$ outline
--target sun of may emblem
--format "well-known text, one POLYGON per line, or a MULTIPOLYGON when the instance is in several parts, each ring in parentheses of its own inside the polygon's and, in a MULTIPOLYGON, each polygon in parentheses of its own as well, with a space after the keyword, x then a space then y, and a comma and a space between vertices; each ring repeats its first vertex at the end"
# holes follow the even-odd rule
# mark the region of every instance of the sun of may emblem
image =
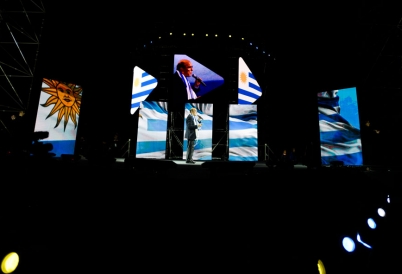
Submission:
POLYGON ((74 84, 68 84, 66 83, 48 79, 43 79, 43 82, 49 87, 42 87, 42 91, 50 95, 50 96, 44 104, 41 104, 41 106, 46 107, 54 105, 52 109, 46 118, 46 119, 58 112, 57 122, 54 128, 58 127, 63 117, 64 119, 64 132, 68 122, 71 119, 75 126, 76 129, 77 125, 77 115, 79 115, 81 103, 82 92, 82 88, 74 84))
POLYGON ((240 78, 241 82, 246 83, 247 79, 247 76, 245 72, 241 72, 240 74, 240 78))

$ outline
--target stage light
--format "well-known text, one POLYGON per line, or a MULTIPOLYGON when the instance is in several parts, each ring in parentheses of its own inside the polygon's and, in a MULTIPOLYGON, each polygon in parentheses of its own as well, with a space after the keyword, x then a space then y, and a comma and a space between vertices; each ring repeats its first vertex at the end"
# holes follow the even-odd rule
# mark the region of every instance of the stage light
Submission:
POLYGON ((170 33, 171 37, 173 34, 174 33, 170 33))
POLYGON ((357 235, 357 241, 366 247, 370 249, 371 249, 373 248, 362 240, 360 235, 358 233, 357 235))
POLYGON ((244 41, 244 38, 242 38, 240 39, 244 41))
POLYGON ((344 249, 348 252, 354 252, 356 247, 355 243, 352 238, 348 237, 344 237, 342 241, 342 245, 344 249))
POLYGON ((388 194, 387 197, 387 202, 390 203, 390 198, 388 194))
POLYGON ((194 33, 190 34, 193 36, 194 36, 194 33))
POLYGON ((230 38, 233 36, 229 35, 229 39, 230 38))
POLYGON ((217 33, 216 35, 215 33, 215 37, 218 37, 217 33))
POLYGON ((324 265, 322 261, 320 260, 319 259, 317 264, 319 273, 320 274, 326 274, 325 266, 324 265))
POLYGON ((186 33, 183 33, 183 36, 186 36, 186 33))
POLYGON ((1 266, 1 268, 2 272, 6 274, 11 273, 16 269, 19 263, 19 257, 17 253, 16 252, 12 252, 8 254, 7 254, 2 261, 1 266))
POLYGON ((206 34, 206 37, 208 37, 208 34, 206 34))
POLYGON ((375 219, 369 218, 367 221, 368 226, 372 229, 375 229, 377 226, 376 222, 373 220, 375 219))
POLYGON ((379 216, 381 217, 385 217, 386 215, 386 213, 384 209, 382 208, 378 208, 378 210, 377 211, 379 216))

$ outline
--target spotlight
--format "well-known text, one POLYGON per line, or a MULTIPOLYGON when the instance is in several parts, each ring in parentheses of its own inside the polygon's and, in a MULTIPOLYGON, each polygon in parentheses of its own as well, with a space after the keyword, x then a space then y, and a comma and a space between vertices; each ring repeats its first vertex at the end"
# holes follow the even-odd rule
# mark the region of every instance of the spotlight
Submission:
POLYGON ((324 265, 322 261, 320 260, 319 259, 317 264, 319 273, 320 274, 326 274, 325 266, 324 265))
POLYGON ((357 236, 357 241, 366 247, 370 249, 372 249, 372 247, 368 244, 366 243, 362 240, 360 235, 358 233, 357 236))
POLYGON ((368 226, 372 229, 374 229, 378 226, 377 225, 373 218, 369 218, 367 221, 368 226))
POLYGON ((19 263, 19 257, 17 253, 16 252, 12 252, 8 254, 7 254, 2 261, 1 266, 1 268, 2 272, 6 274, 11 273, 16 269, 19 263))
POLYGON ((353 239, 349 237, 344 237, 342 241, 342 245, 345 250, 350 253, 355 251, 356 245, 353 239))
POLYGON ((386 215, 386 213, 384 209, 382 208, 378 208, 377 212, 380 217, 385 217, 386 215))

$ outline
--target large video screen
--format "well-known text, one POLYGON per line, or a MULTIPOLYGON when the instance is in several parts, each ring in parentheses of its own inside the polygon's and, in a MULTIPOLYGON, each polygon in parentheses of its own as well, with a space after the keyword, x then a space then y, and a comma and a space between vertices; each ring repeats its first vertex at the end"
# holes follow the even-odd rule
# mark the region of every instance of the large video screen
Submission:
MULTIPOLYGON (((185 108, 185 117, 189 117, 191 108, 196 108, 198 115, 197 119, 202 125, 199 130, 197 139, 193 154, 193 160, 212 160, 212 145, 213 123, 213 104, 193 103, 186 103, 185 108)), ((183 159, 186 159, 187 155, 187 148, 188 142, 185 133, 187 129, 186 122, 184 122, 183 151, 183 159)))
POLYGON ((335 161, 343 162, 344 165, 358 166, 363 164, 362 150, 360 128, 358 104, 356 89, 355 87, 319 92, 317 96, 318 103, 319 127, 320 135, 321 161, 322 165, 329 165, 335 161))
POLYGON ((140 105, 138 117, 138 128, 137 135, 136 154, 136 158, 142 158, 165 159, 166 154, 167 122, 168 114, 166 102, 159 102, 151 101, 153 102, 143 101, 140 105))
POLYGON ((51 143, 54 149, 50 152, 55 154, 56 157, 60 157, 63 154, 74 154, 80 111, 82 94, 82 87, 76 84, 58 81, 58 80, 43 78, 36 120, 34 130, 36 132, 49 132, 49 137, 41 141, 43 144, 51 143))
POLYGON ((228 142, 229 150, 229 161, 258 161, 258 128, 257 109, 257 105, 229 105, 229 138, 228 142))

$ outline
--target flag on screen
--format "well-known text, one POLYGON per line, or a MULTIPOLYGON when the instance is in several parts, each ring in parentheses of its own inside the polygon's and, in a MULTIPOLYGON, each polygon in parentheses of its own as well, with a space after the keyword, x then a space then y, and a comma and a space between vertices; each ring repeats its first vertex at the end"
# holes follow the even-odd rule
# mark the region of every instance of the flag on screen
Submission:
POLYGON ((258 161, 258 133, 257 110, 257 105, 229 105, 229 137, 228 141, 229 149, 229 161, 258 161))
POLYGON ((262 94, 261 89, 257 81, 252 73, 244 61, 240 56, 239 58, 239 67, 238 71, 239 75, 238 74, 239 79, 238 84, 238 104, 251 104, 255 102, 262 94))
POLYGON ((134 68, 133 86, 132 90, 131 107, 131 114, 134 114, 139 107, 141 102, 145 101, 146 99, 153 90, 157 85, 157 80, 151 75, 146 72, 140 68, 136 66, 134 68))

